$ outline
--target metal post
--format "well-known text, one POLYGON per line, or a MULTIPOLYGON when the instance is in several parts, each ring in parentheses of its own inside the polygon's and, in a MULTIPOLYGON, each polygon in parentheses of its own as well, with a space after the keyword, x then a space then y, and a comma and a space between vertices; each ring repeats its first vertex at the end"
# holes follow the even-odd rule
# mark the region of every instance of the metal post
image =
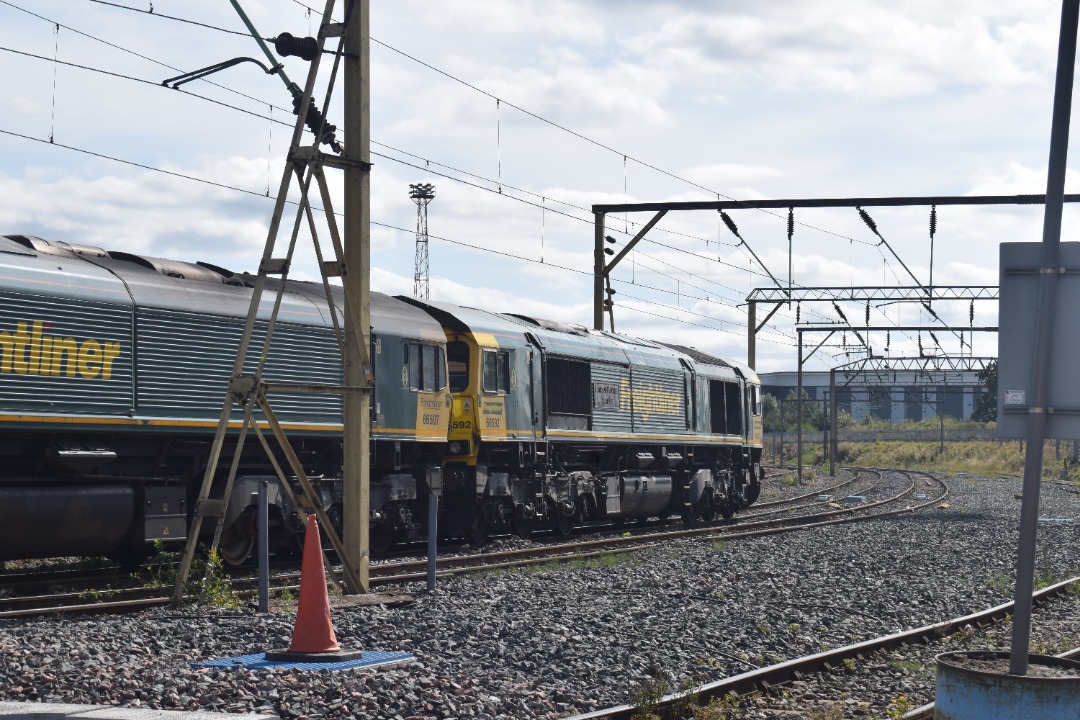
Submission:
POLYGON ((752 370, 756 369, 756 310, 757 302, 752 300, 748 304, 748 328, 747 351, 747 364, 752 370))
POLYGON ((437 531, 439 496, 432 492, 429 496, 428 548, 427 569, 427 588, 428 592, 434 592, 436 588, 436 567, 437 545, 437 531))
POLYGON ((605 265, 604 243, 605 237, 605 214, 598 211, 595 215, 594 228, 594 277, 593 300, 593 328, 597 330, 603 330, 603 312, 605 265))
POLYGON ((784 465, 784 438, 786 418, 785 417, 785 408, 787 403, 786 398, 781 398, 780 403, 780 433, 779 437, 780 453, 780 459, 778 464, 784 465))
POLYGON ((837 431, 838 429, 837 417, 836 378, 835 368, 830 370, 830 448, 829 452, 830 462, 830 477, 836 477, 836 462, 838 451, 837 431))
MULTIPOLYGON (((344 172, 344 221, 343 246, 346 271, 356 281, 343 283, 347 295, 345 306, 345 357, 344 380, 345 386, 371 388, 359 348, 370 348, 370 159, 369 0, 355 0, 346 4, 351 17, 346 17, 344 75, 344 111, 345 157, 353 162, 348 164, 344 172)), ((370 453, 371 396, 369 392, 346 392, 343 399, 344 420, 343 507, 345 562, 351 563, 364 593, 369 589, 370 453)))
POLYGON ((939 413, 940 437, 940 442, 939 455, 944 455, 944 439, 945 435, 944 426, 944 415, 939 413))
POLYGON ((803 377, 802 373, 803 361, 803 356, 802 331, 798 330, 798 340, 797 388, 796 399, 797 441, 797 474, 798 482, 802 483, 803 457, 802 459, 803 445, 802 429, 803 415, 803 404, 802 400, 803 386, 803 377))
POLYGON ((1080 0, 1063 0, 1062 7, 1043 231, 1040 265, 1038 304, 1036 309, 1032 394, 1028 418, 1027 441, 1019 538, 1010 673, 1017 675, 1027 675, 1030 644, 1031 617, 1043 447, 1047 416, 1049 364, 1058 275, 1060 271, 1059 252, 1077 34, 1077 23, 1080 12, 1080 0))
POLYGON ((265 478, 259 481, 258 492, 258 562, 259 572, 258 595, 258 612, 266 614, 269 610, 269 558, 268 503, 268 483, 265 478))

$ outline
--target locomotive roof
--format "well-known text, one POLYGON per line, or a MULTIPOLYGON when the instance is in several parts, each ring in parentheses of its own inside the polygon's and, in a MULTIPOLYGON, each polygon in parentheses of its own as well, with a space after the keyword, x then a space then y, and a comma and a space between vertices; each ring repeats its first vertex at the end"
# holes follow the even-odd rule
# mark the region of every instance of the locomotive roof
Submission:
POLYGON ((577 324, 538 319, 527 315, 497 313, 469 307, 403 297, 405 301, 427 309, 446 327, 457 332, 470 332, 491 335, 501 346, 510 344, 521 345, 526 344, 526 333, 532 336, 548 353, 570 357, 621 364, 645 364, 657 367, 678 367, 680 357, 672 349, 651 341, 589 329, 577 324))
MULTIPOLYGON (((49 240, 27 235, 0 236, 0 279, 4 284, 4 290, 41 295, 52 295, 97 302, 229 317, 247 317, 255 276, 235 273, 208 263, 189 263, 49 240)), ((381 293, 371 292, 371 319, 374 332, 441 342, 446 339, 441 326, 423 311, 381 293)), ((330 328, 332 324, 322 283, 288 280, 279 315, 279 322, 330 328)), ((264 320, 269 318, 280 279, 268 277, 258 316, 264 320)), ((345 302, 341 286, 331 286, 340 319, 345 302)))

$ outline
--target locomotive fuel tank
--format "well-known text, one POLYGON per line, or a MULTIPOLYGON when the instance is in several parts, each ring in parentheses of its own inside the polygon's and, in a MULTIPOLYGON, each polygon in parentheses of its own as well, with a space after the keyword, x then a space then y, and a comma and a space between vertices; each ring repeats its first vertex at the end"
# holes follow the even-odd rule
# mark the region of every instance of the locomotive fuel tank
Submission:
POLYGON ((625 473, 621 475, 619 480, 620 498, 620 515, 633 517, 649 517, 666 515, 672 492, 673 483, 671 475, 650 475, 625 473))

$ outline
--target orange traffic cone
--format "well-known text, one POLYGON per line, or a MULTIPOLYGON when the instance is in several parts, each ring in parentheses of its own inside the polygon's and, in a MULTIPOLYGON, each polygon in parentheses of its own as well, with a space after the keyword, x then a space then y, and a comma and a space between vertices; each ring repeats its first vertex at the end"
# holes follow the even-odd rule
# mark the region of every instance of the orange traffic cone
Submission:
POLYGON ((297 614, 291 642, 287 651, 267 651, 266 658, 274 660, 313 661, 339 661, 359 657, 363 652, 342 650, 337 642, 332 624, 318 525, 315 514, 310 514, 308 518, 303 554, 297 614))

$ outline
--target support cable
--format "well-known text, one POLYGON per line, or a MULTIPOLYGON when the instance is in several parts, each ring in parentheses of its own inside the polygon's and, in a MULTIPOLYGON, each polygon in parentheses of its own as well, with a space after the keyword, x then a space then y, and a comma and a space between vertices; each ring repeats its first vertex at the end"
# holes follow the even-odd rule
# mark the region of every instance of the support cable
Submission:
POLYGON ((57 73, 58 45, 60 26, 58 23, 54 23, 54 30, 55 40, 54 51, 53 74, 52 99, 49 140, 50 143, 54 143, 55 116, 57 81, 57 73))

